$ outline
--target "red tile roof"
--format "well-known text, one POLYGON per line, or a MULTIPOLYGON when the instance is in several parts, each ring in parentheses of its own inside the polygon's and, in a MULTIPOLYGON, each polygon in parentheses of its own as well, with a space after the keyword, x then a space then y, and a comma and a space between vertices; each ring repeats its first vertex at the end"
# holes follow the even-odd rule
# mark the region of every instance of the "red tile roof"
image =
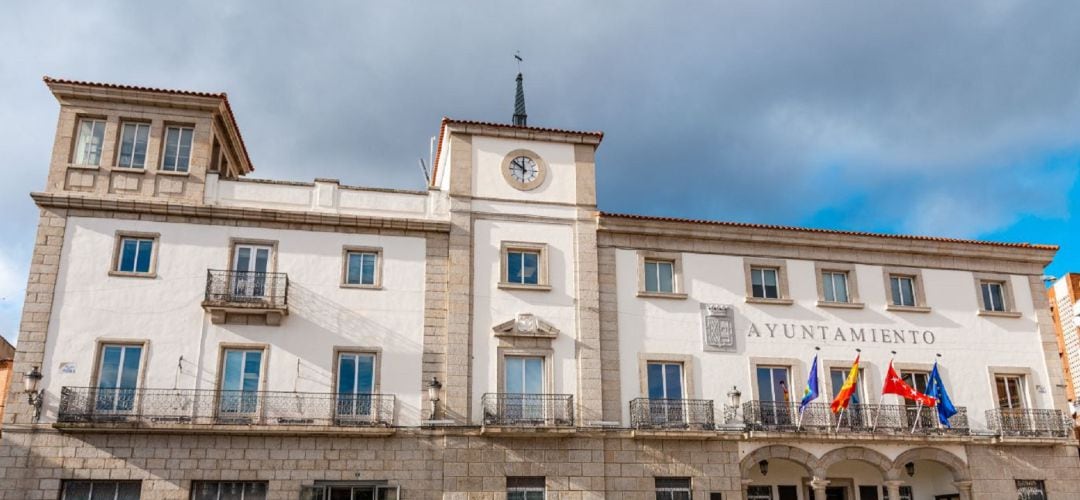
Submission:
POLYGON ((434 183, 437 176, 442 145, 444 140, 446 127, 452 124, 484 126, 529 131, 572 134, 588 135, 598 137, 601 141, 605 133, 601 131, 580 131, 543 127, 520 126, 502 123, 468 120, 453 119, 449 117, 444 116, 441 122, 439 137, 437 142, 436 153, 433 163, 433 169, 431 178, 431 182, 434 183))
POLYGON ((226 93, 222 92, 217 93, 171 89, 120 84, 54 78, 47 75, 42 80, 47 84, 53 83, 124 90, 144 91, 176 95, 182 95, 215 98, 221 99, 224 103, 229 120, 236 132, 243 155, 251 170, 255 170, 233 112, 226 93))
POLYGON ((601 217, 683 223, 702 224, 731 227, 796 231, 812 233, 858 236, 923 241, 982 245, 1017 248, 1025 248, 1056 251, 1060 248, 1056 245, 1000 242, 940 237, 882 233, 812 228, 778 225, 681 218, 604 212, 600 212, 601 217))

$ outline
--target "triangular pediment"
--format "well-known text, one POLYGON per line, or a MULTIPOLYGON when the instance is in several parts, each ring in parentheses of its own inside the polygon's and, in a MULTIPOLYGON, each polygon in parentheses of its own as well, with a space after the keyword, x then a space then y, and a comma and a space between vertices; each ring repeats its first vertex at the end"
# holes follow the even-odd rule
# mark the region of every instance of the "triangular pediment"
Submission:
POLYGON ((512 319, 496 325, 492 328, 496 336, 530 337, 543 338, 554 338, 558 336, 559 330, 549 323, 530 313, 522 313, 512 319))

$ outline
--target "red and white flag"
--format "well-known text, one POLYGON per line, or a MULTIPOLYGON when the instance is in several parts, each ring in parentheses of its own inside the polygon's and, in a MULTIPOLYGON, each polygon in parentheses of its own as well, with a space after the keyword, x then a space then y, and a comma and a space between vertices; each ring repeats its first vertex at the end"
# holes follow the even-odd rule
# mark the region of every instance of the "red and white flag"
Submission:
POLYGON ((883 388, 882 394, 891 394, 898 395, 906 399, 915 401, 923 404, 924 406, 931 407, 935 406, 937 402, 935 398, 919 392, 904 382, 895 370, 891 361, 890 363, 883 388))

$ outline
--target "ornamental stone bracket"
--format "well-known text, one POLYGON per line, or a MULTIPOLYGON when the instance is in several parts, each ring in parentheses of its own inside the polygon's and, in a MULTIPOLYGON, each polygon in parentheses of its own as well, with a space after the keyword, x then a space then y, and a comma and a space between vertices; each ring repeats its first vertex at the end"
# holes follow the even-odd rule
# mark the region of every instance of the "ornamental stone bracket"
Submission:
POLYGON ((530 313, 520 313, 513 319, 504 322, 494 326, 493 330, 495 337, 520 337, 554 339, 559 335, 559 330, 549 323, 541 319, 530 313))

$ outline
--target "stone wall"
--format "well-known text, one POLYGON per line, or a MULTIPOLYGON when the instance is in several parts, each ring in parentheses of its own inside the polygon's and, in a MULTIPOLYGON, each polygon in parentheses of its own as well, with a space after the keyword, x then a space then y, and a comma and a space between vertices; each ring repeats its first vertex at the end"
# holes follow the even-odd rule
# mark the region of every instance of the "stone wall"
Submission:
POLYGON ((973 498, 980 500, 1013 500, 1017 499, 1016 480, 1045 480, 1049 499, 1073 499, 1080 498, 1080 457, 1075 446, 1069 445, 1045 446, 1016 446, 967 446, 968 461, 973 483, 973 498))

